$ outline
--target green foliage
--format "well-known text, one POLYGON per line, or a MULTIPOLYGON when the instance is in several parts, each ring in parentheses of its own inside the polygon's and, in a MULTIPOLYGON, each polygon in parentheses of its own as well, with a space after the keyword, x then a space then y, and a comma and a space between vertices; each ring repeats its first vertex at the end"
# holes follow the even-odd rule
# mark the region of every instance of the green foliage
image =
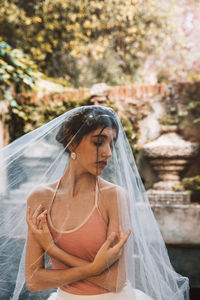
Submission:
POLYGON ((200 123, 200 98, 195 100, 189 102, 189 103, 186 108, 187 113, 185 114, 192 114, 193 116, 193 121, 194 125, 196 123, 200 123))
POLYGON ((195 82, 191 84, 183 91, 182 96, 183 97, 187 100, 185 108, 181 111, 179 113, 179 118, 181 118, 183 120, 187 119, 188 120, 192 123, 195 124, 200 125, 200 95, 199 82, 195 82))
POLYGON ((178 125, 180 121, 179 116, 175 115, 176 116, 166 115, 160 120, 160 124, 165 125, 178 125))
POLYGON ((23 104, 19 104, 15 101, 12 100, 9 113, 6 116, 6 120, 9 125, 10 141, 12 141, 24 134, 29 132, 45 124, 53 119, 58 116, 66 112, 67 111, 82 105, 88 105, 88 98, 81 100, 73 100, 65 102, 56 103, 52 102, 48 104, 39 105, 23 104))
POLYGON ((138 127, 133 124, 133 120, 135 124, 137 121, 132 119, 131 115, 124 112, 122 117, 121 118, 121 122, 127 137, 129 141, 129 143, 131 147, 134 151, 135 155, 139 149, 135 148, 137 147, 135 146, 139 138, 138 127))
POLYGON ((156 53, 158 60, 160 55, 164 50, 162 45, 164 40, 171 43, 172 38, 178 49, 177 53, 181 52, 181 43, 177 31, 174 15, 179 7, 174 0, 165 1, 145 0, 79 0, 75 1, 63 0, 29 0, 25 1, 17 0, 2 0, 0 12, 0 35, 15 48, 21 48, 32 57, 44 73, 48 76, 64 78, 75 86, 90 86, 97 82, 106 82, 110 84, 121 84, 135 81, 142 76, 141 67, 149 54, 156 53))
POLYGON ((199 82, 185 83, 181 84, 181 83, 174 82, 168 86, 168 91, 170 91, 163 96, 163 102, 165 106, 166 113, 159 122, 163 125, 178 125, 179 130, 182 132, 186 139, 190 139, 191 141, 195 141, 199 142, 199 137, 198 132, 200 129, 200 93, 199 82), (189 133, 189 137, 186 128, 192 128, 188 131, 189 133))
POLYGON ((33 88, 35 83, 36 78, 38 78, 38 72, 36 66, 30 58, 19 49, 14 49, 8 44, 4 41, 0 40, 0 100, 3 99, 13 100, 10 92, 11 87, 15 87, 15 92, 19 92, 29 90, 33 88))
POLYGON ((196 175, 198 176, 184 178, 182 181, 182 184, 187 191, 188 189, 191 193, 191 198, 192 202, 200 203, 200 175, 196 175))
POLYGON ((184 178, 182 181, 182 183, 187 190, 196 191, 200 191, 200 175, 197 175, 199 176, 184 178))

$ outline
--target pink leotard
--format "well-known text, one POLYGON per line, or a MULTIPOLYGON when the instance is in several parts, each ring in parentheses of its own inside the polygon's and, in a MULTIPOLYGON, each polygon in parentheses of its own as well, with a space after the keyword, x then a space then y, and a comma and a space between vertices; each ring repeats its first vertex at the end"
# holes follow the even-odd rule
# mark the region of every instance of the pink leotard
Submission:
MULTIPOLYGON (((88 261, 92 261, 100 248, 105 241, 107 236, 107 225, 104 220, 98 208, 98 190, 96 186, 95 199, 95 205, 89 215, 79 226, 72 230, 66 231, 59 231, 53 226, 49 213, 48 216, 48 225, 56 245, 68 253, 72 255, 88 261)), ((80 295, 95 295, 99 294, 108 293, 109 291, 101 287, 86 280, 82 280, 68 285, 62 286, 61 289, 69 293, 80 295)), ((68 267, 64 264, 57 260, 53 258, 51 258, 52 267, 55 269, 67 269, 68 267)), ((52 200, 51 207, 56 195, 57 188, 52 200)), ((57 189, 59 184, 58 182, 57 189)))

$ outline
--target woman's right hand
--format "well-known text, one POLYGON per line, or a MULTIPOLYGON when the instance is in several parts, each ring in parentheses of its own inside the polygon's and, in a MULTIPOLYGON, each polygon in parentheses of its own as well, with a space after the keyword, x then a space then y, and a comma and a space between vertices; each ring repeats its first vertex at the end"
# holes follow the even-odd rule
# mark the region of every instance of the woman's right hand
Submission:
POLYGON ((43 209, 42 205, 39 205, 37 209, 34 212, 32 216, 31 215, 31 211, 30 207, 28 207, 26 217, 27 222, 29 229, 38 243, 43 249, 43 250, 49 254, 50 254, 53 249, 55 245, 53 239, 53 238, 49 230, 47 223, 47 210, 43 210, 43 209))
POLYGON ((120 227, 119 228, 119 239, 117 243, 113 246, 112 245, 118 235, 114 232, 113 231, 110 235, 99 250, 95 257, 94 261, 92 263, 95 275, 102 273, 105 269, 109 268, 112 264, 118 260, 122 254, 122 249, 128 238, 132 230, 128 230, 124 235, 120 227))

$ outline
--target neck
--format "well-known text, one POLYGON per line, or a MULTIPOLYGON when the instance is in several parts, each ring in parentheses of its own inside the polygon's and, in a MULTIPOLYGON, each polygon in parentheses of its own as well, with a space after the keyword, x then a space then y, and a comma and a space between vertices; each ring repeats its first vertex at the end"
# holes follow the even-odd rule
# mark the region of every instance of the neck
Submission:
POLYGON ((68 193, 68 195, 73 197, 79 193, 86 190, 86 189, 90 190, 94 190, 96 185, 97 176, 94 175, 88 172, 82 168, 81 167, 77 162, 71 159, 70 159, 67 167, 62 178, 62 184, 65 189, 66 186, 68 193))

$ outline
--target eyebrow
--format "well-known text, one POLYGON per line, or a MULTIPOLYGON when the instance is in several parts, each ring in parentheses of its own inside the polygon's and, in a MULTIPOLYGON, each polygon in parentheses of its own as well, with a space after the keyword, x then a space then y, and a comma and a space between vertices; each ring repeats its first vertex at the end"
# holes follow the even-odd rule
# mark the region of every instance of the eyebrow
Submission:
MULTIPOLYGON (((107 136, 102 134, 98 134, 91 137, 98 138, 100 137, 106 139, 107 137, 107 136)), ((113 140, 116 141, 116 137, 114 137, 113 140)))

